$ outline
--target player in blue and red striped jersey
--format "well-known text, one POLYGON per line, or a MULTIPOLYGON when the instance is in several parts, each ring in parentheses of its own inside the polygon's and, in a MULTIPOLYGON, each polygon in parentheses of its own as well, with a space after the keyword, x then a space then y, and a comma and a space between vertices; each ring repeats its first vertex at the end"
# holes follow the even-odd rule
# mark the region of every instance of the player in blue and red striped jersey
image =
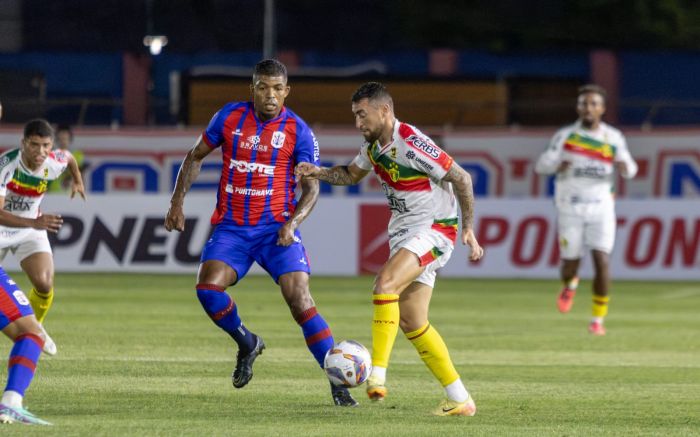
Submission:
MULTIPOLYGON (((283 105, 289 93, 286 67, 278 61, 267 59, 256 64, 251 84, 252 102, 235 102, 227 104, 215 114, 208 126, 183 161, 165 220, 166 230, 184 231, 183 203, 185 195, 198 175, 204 158, 217 148, 221 147, 223 163, 215 210, 210 221, 215 228, 203 251, 197 279, 197 295, 206 312, 217 325, 231 336, 238 345, 237 363, 232 376, 234 388, 242 388, 253 376, 253 362, 265 347, 263 340, 243 325, 236 304, 225 291, 226 287, 235 284, 245 276, 254 261, 263 267, 278 284, 294 318, 300 326, 309 349, 321 367, 326 352, 334 345, 332 333, 326 322, 317 311, 309 290, 309 262, 297 227, 310 213, 318 199, 319 187, 317 180, 301 182, 301 197, 296 201, 294 168, 299 162, 319 163, 318 144, 311 130, 302 119, 283 105)), ((330 386, 335 405, 352 406, 358 405, 346 388, 330 386)))

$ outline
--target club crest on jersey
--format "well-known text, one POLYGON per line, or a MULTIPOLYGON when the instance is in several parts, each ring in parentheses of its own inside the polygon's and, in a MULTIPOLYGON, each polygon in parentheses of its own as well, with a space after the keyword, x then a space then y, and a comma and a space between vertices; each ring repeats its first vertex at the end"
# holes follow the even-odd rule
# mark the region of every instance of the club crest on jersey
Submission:
POLYGON ((284 145, 286 135, 282 132, 277 131, 273 133, 271 140, 271 144, 274 148, 278 149, 283 147, 284 145))
POLYGON ((399 180, 400 174, 398 166, 398 164, 392 162, 388 171, 390 178, 393 182, 397 182, 399 180))
POLYGON ((392 147, 390 151, 390 155, 392 159, 395 159, 397 155, 397 151, 396 147, 392 147))

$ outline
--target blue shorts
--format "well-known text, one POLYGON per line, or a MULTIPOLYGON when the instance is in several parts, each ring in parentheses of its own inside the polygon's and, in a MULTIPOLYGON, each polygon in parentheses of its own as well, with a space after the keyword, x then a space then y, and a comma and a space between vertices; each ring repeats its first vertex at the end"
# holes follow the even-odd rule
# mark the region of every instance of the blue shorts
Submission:
POLYGON ((22 317, 32 315, 33 311, 30 303, 27 297, 19 288, 4 270, 0 266, 0 330, 5 328, 9 324, 22 317))
POLYGON ((247 273, 253 262, 257 262, 260 266, 268 272, 275 282, 285 273, 300 271, 310 274, 309 261, 299 232, 295 230, 295 241, 289 246, 277 245, 278 231, 283 224, 277 224, 266 226, 238 226, 226 224, 219 224, 204 247, 200 261, 217 260, 225 263, 235 270, 238 280, 242 279, 247 273))

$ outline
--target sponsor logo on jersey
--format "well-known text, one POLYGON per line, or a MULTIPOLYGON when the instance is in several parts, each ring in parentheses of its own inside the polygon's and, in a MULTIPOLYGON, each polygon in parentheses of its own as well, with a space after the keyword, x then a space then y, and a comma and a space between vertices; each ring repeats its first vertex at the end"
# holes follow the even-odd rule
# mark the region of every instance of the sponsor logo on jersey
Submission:
POLYGON ((241 130, 239 129, 234 130, 236 131, 232 131, 232 135, 235 136, 241 136, 242 134, 241 130))
POLYGON ((604 179, 607 174, 605 167, 601 165, 589 165, 587 166, 574 168, 574 176, 577 177, 587 178, 594 179, 604 179))
POLYGON ((390 210, 395 211, 402 214, 403 213, 409 212, 409 209, 407 208, 405 199, 401 199, 393 195, 387 196, 388 204, 390 210))
POLYGON ((28 201, 21 197, 8 196, 5 200, 4 209, 8 211, 20 211, 18 212, 30 211, 34 203, 33 201, 28 201))
POLYGON ((393 233, 390 233, 388 236, 389 239, 393 239, 393 238, 402 236, 408 233, 409 232, 408 229, 404 228, 403 228, 393 233))
POLYGON ((424 168, 429 171, 432 171, 434 168, 434 166, 428 162, 424 160, 419 156, 417 156, 415 152, 409 150, 405 155, 407 159, 413 160, 424 168))
POLYGON ((441 153, 440 149, 435 146, 425 139, 420 137, 416 135, 410 135, 405 141, 410 144, 414 147, 422 151, 434 159, 438 159, 440 157, 441 153))
POLYGON ((239 147, 246 149, 266 151, 267 147, 260 144, 260 137, 257 135, 252 135, 247 138, 239 142, 239 147))
POLYGON ((255 150, 259 151, 266 152, 268 149, 267 145, 261 144, 255 144, 244 141, 240 143, 240 148, 244 149, 255 150))
POLYGON ((319 142, 318 141, 312 131, 311 135, 312 135, 314 150, 314 162, 317 162, 320 158, 319 142))
MULTIPOLYGON (((262 197, 267 196, 271 196, 275 189, 258 189, 239 187, 235 187, 234 190, 236 194, 240 194, 250 196, 262 197)), ((229 185, 227 185, 227 190, 228 192, 229 185)))
POLYGON ((283 147, 284 145, 286 135, 282 132, 277 131, 273 133, 271 140, 271 144, 274 148, 278 149, 283 147))
POLYGON ((255 173, 267 176, 273 176, 274 172, 275 166, 273 166, 257 163, 251 163, 246 161, 231 159, 229 167, 231 169, 235 169, 240 172, 245 173, 255 173))

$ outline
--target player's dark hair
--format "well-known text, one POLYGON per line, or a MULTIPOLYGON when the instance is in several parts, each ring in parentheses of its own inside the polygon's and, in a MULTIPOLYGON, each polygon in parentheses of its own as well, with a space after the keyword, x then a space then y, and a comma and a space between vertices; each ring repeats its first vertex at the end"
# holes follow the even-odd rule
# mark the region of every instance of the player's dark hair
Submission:
POLYGON ((74 136, 71 128, 70 125, 66 124, 58 124, 56 128, 56 134, 63 131, 68 133, 70 137, 71 141, 72 140, 74 136))
POLYGON ((351 103, 357 103, 363 99, 367 99, 370 101, 374 101, 381 100, 389 103, 390 107, 393 108, 393 100, 386 87, 386 86, 378 82, 367 82, 359 87, 354 93, 351 98, 351 103))
POLYGON ((254 82, 258 76, 262 76, 277 77, 282 76, 287 81, 287 70, 285 65, 279 61, 275 59, 265 59, 256 64, 253 77, 254 82))
POLYGON ((605 102, 607 95, 606 90, 602 87, 598 85, 594 84, 587 84, 578 88, 578 96, 590 93, 594 93, 600 95, 605 102))
POLYGON ((24 130, 24 138, 28 138, 32 136, 38 136, 42 138, 49 137, 53 138, 54 134, 54 131, 50 124, 46 120, 42 119, 35 119, 30 121, 25 125, 24 130))

